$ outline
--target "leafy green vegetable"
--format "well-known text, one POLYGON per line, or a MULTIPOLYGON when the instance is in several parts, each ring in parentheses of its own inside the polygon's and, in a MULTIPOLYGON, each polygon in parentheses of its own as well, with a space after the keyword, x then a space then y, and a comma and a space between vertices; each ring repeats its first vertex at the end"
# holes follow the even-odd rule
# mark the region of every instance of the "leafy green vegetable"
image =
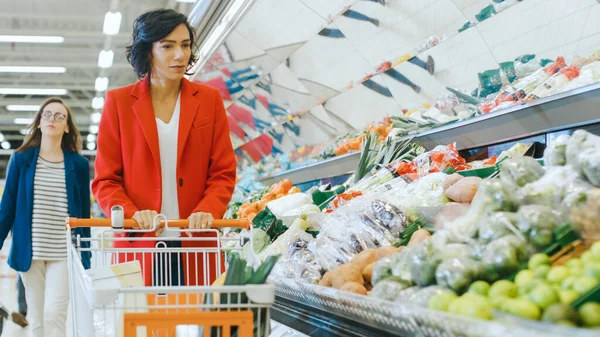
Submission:
POLYGON ((253 223, 255 228, 261 229, 266 232, 270 239, 270 243, 274 241, 289 228, 283 225, 282 220, 277 219, 274 214, 270 211, 268 207, 265 207, 265 209, 257 214, 257 216, 253 219, 253 223))

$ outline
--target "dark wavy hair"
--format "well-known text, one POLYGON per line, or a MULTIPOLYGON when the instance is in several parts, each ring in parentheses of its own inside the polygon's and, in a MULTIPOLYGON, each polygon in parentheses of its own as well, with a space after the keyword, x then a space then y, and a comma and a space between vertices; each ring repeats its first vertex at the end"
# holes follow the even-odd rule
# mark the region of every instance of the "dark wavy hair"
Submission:
POLYGON ((151 73, 150 56, 152 49, 152 44, 164 38, 172 32, 175 28, 181 24, 185 24, 190 34, 190 44, 192 51, 188 64, 186 75, 192 75, 189 71, 197 60, 197 56, 193 52, 195 44, 195 31, 188 21, 186 16, 172 9, 159 9, 149 11, 141 15, 135 20, 133 25, 132 44, 126 47, 126 56, 128 61, 133 67, 139 80, 147 74, 151 73))
POLYGON ((41 120, 41 116, 46 106, 52 103, 59 103, 64 106, 67 111, 67 117, 66 119, 68 127, 68 133, 63 135, 61 145, 63 149, 77 153, 81 153, 82 143, 80 137, 80 133, 75 123, 71 109, 59 98, 54 97, 48 99, 41 105, 39 110, 36 114, 33 123, 28 128, 28 134, 23 143, 16 151, 23 152, 27 150, 41 145, 42 133, 39 127, 41 120))

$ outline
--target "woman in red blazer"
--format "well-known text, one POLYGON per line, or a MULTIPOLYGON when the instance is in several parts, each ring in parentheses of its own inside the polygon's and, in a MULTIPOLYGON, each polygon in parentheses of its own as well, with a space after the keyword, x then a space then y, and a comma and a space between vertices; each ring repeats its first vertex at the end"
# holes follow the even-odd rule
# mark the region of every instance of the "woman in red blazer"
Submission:
MULTIPOLYGON (((134 218, 142 228, 151 228, 153 218, 158 212, 172 218, 188 218, 192 229, 210 228, 214 219, 222 217, 232 196, 235 183, 236 168, 234 151, 230 140, 227 116, 218 90, 186 80, 184 76, 197 59, 190 50, 194 43, 194 32, 184 15, 172 10, 161 9, 146 13, 137 18, 134 24, 133 43, 127 49, 127 58, 141 80, 132 85, 108 91, 99 128, 95 166, 96 175, 92 185, 93 192, 104 213, 109 215, 112 206, 119 205, 124 208, 125 218, 134 218)), ((208 254, 210 275, 203 274, 205 257, 201 254, 171 254, 169 261, 147 254, 126 253, 118 255, 118 263, 138 259, 143 267, 146 285, 204 285, 216 278, 216 254, 208 254)), ((156 241, 115 241, 115 248, 154 247, 157 241, 168 247, 214 247, 216 242, 180 240, 177 233, 164 233, 160 230, 144 236, 160 236, 156 241)), ((214 236, 214 233, 200 233, 193 236, 214 236)))

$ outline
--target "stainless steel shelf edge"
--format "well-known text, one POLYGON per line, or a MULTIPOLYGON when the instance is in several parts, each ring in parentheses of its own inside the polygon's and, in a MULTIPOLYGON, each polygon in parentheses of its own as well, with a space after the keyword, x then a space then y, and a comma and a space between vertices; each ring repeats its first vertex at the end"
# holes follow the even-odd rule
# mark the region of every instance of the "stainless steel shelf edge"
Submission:
MULTIPOLYGON (((431 149, 438 145, 444 145, 456 142, 458 149, 467 149, 480 147, 565 129, 600 123, 600 82, 571 91, 536 100, 536 101, 511 107, 485 115, 429 130, 402 138, 407 139, 412 138, 427 149, 431 149)), ((259 180, 264 184, 270 184, 288 178, 295 184, 334 177, 349 173, 356 169, 360 156, 360 152, 356 152, 295 169, 286 171, 259 180)))
POLYGON ((360 157, 360 152, 355 152, 332 158, 299 168, 286 171, 259 180, 262 184, 269 185, 275 183, 283 179, 289 179, 294 184, 300 184, 306 182, 322 179, 330 178, 351 173, 356 170, 360 157))
POLYGON ((523 104, 511 107, 492 113, 427 131, 422 132, 413 136, 413 140, 430 149, 438 145, 443 145, 456 142, 458 149, 467 149, 491 145, 550 132, 592 124, 600 123, 600 83, 523 104))

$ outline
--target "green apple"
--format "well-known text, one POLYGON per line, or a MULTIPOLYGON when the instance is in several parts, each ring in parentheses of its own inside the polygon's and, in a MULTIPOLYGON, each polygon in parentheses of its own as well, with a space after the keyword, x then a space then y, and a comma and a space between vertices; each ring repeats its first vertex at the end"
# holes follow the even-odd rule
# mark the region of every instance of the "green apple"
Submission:
POLYGON ((521 271, 516 275, 515 279, 515 283, 519 288, 524 286, 526 285, 534 279, 534 275, 533 271, 529 270, 526 269, 521 271))
POLYGON ((489 292, 490 288, 490 284, 482 280, 472 283, 468 290, 469 293, 475 293, 480 295, 487 296, 489 292))
POLYGON ((579 322, 579 315, 577 311, 569 305, 565 304, 557 303, 550 306, 543 312, 541 320, 543 321, 555 323, 561 321, 567 321, 576 323, 579 322))
POLYGON ((522 299, 513 299, 508 302, 506 307, 506 311, 514 315, 534 320, 538 320, 541 315, 541 311, 539 307, 535 304, 529 301, 522 299))
POLYGON ((600 281, 600 263, 589 263, 584 267, 584 271, 583 275, 586 276, 593 277, 598 280, 600 281))
POLYGON ((531 292, 529 293, 528 298, 531 302, 535 304, 542 309, 547 309, 550 305, 561 302, 558 293, 551 287, 547 285, 542 284, 537 287, 531 292))
POLYGON ((537 279, 542 279, 542 280, 546 279, 549 272, 551 268, 549 265, 541 265, 534 269, 534 278, 537 279))
POLYGON ((589 327, 600 327, 600 304, 595 302, 588 302, 581 306, 579 313, 584 326, 589 327))
POLYGON ((581 259, 583 262, 584 266, 591 263, 600 263, 600 257, 597 256, 590 251, 586 251, 581 255, 581 259))
POLYGON ((449 291, 445 291, 441 293, 434 296, 429 300, 428 307, 431 309, 443 311, 447 311, 449 306, 451 302, 457 299, 459 297, 453 292, 449 291))
POLYGON ((564 289, 572 289, 574 285, 578 278, 578 276, 569 276, 561 283, 561 287, 564 289))
POLYGON ((566 266, 566 267, 570 269, 577 268, 583 268, 583 262, 578 258, 574 258, 567 261, 566 266))
POLYGON ((596 241, 591 247, 589 251, 593 252, 591 253, 597 258, 595 259, 600 259, 600 241, 596 241))
POLYGON ((517 286, 513 283, 507 280, 499 280, 494 283, 490 288, 488 293, 488 297, 492 298, 502 296, 513 298, 517 296, 518 292, 517 286))
POLYGON ((598 280, 592 277, 586 276, 581 276, 576 280, 573 286, 573 289, 581 295, 585 294, 586 293, 595 287, 599 282, 598 280))
POLYGON ((575 291, 571 289, 563 289, 558 292, 560 300, 561 303, 566 304, 570 304, 577 299, 580 295, 575 291))
POLYGON ((556 266, 551 268, 546 277, 549 282, 555 284, 561 284, 569 275, 570 277, 570 273, 568 268, 564 266, 556 266))
POLYGON ((540 253, 538 253, 533 255, 530 259, 528 263, 528 267, 530 270, 534 270, 538 267, 542 265, 545 265, 550 266, 551 264, 550 258, 546 254, 540 253))

